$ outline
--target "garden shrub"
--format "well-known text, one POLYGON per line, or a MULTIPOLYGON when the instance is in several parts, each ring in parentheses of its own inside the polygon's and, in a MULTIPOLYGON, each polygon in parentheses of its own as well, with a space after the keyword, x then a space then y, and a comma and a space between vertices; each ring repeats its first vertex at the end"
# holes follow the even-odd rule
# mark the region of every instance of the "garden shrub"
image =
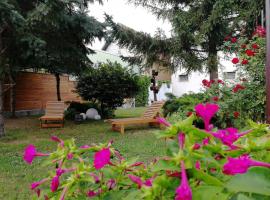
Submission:
POLYGON ((155 159, 147 164, 136 159, 125 159, 117 149, 113 148, 113 141, 103 144, 94 144, 77 147, 73 139, 64 141, 54 136, 50 139, 58 143, 57 150, 51 153, 39 153, 34 145, 27 146, 24 153, 24 160, 30 165, 36 157, 46 157, 45 163, 51 167, 49 173, 44 173, 44 178, 31 184, 31 190, 35 192, 34 199, 89 199, 104 199, 117 200, 121 199, 132 200, 136 199, 153 200, 165 199, 186 200, 213 200, 220 199, 224 200, 247 199, 270 199, 270 193, 269 189, 270 183, 270 158, 269 154, 270 146, 269 140, 270 136, 267 125, 262 124, 250 123, 247 131, 241 131, 231 127, 221 130, 214 126, 211 120, 219 110, 218 104, 207 103, 195 105, 196 114, 172 125, 163 118, 157 118, 167 129, 157 134, 158 139, 167 139, 167 156, 155 159), (201 129, 192 124, 199 117, 203 122, 205 126, 201 129))
POLYGON ((99 63, 97 67, 93 68, 90 68, 86 71, 78 78, 78 82, 76 88, 78 93, 83 99, 94 103, 98 103, 102 117, 105 118, 110 116, 116 108, 122 106, 125 98, 134 98, 139 91, 138 76, 129 72, 127 69, 123 68, 120 64, 116 63, 109 62, 107 63, 99 63))
POLYGON ((138 80, 139 87, 139 91, 138 93, 135 97, 136 108, 137 107, 141 106, 143 107, 147 105, 148 104, 149 92, 149 88, 151 81, 150 83, 150 78, 146 76, 140 76, 138 80))
POLYGON ((174 113, 180 114, 182 118, 183 119, 189 112, 193 111, 194 106, 199 103, 202 102, 203 102, 204 96, 202 93, 195 93, 185 94, 182 96, 177 98, 177 97, 170 93, 167 93, 166 95, 168 99, 165 103, 163 107, 163 113, 165 117, 174 113))

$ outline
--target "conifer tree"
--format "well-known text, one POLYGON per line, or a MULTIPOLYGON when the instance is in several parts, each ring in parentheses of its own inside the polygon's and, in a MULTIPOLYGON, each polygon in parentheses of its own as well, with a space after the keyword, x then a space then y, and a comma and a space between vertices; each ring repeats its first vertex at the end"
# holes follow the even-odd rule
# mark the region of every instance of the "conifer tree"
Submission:
POLYGON ((107 21, 111 28, 110 36, 122 46, 127 47, 135 53, 135 58, 129 58, 130 61, 146 61, 147 65, 151 65, 155 62, 162 62, 171 67, 181 66, 189 71, 196 70, 200 70, 205 67, 210 73, 210 79, 216 79, 218 76, 218 62, 217 53, 222 45, 225 36, 229 34, 245 27, 247 35, 252 30, 256 23, 258 17, 264 4, 263 0, 254 1, 252 0, 203 0, 199 1, 191 0, 129 0, 137 5, 141 5, 149 9, 159 18, 167 19, 172 24, 172 34, 170 38, 159 35, 152 37, 148 34, 135 31, 120 24, 113 23, 113 19, 107 16, 107 21))

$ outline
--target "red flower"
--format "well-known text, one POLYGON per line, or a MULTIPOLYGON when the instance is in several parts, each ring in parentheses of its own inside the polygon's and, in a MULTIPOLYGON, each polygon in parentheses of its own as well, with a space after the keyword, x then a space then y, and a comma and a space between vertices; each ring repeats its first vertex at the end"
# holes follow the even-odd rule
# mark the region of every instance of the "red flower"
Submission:
POLYGON ((210 81, 206 80, 205 78, 202 82, 203 86, 208 87, 212 86, 211 85, 210 81))
POLYGON ((218 83, 220 84, 224 84, 224 82, 222 80, 218 79, 218 83))
POLYGON ((219 99, 219 97, 215 96, 211 99, 213 99, 213 101, 217 102, 219 99))
POLYGON ((213 84, 215 83, 215 80, 210 80, 210 83, 213 84))
POLYGON ((255 42, 255 44, 252 44, 252 48, 255 49, 259 49, 259 44, 258 46, 255 42))
POLYGON ((235 116, 233 117, 237 119, 239 117, 240 113, 236 111, 232 114, 235 116))
POLYGON ((193 113, 190 111, 186 113, 187 118, 188 117, 192 115, 193 113))
POLYGON ((224 41, 228 41, 230 39, 230 35, 229 35, 225 37, 224 40, 224 41))
POLYGON ((254 56, 256 54, 251 50, 249 49, 245 51, 248 56, 254 56))
POLYGON ((241 47, 242 49, 246 49, 247 45, 246 44, 242 44, 241 47))
POLYGON ((243 65, 245 65, 249 63, 250 62, 246 59, 243 59, 241 63, 243 65))
POLYGON ((231 41, 232 43, 236 43, 237 42, 237 38, 233 37, 232 36, 231 41))
POLYGON ((235 93, 239 91, 240 90, 244 90, 245 88, 245 87, 239 84, 235 84, 237 85, 233 88, 233 92, 235 93))
POLYGON ((232 61, 233 64, 235 64, 239 63, 239 59, 237 58, 233 58, 232 61))

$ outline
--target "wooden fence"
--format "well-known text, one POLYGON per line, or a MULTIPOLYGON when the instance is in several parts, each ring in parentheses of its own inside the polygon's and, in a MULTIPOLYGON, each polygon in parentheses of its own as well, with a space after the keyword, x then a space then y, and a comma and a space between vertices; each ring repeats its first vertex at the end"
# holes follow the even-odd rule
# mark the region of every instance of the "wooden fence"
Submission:
MULTIPOLYGON (((57 100, 56 89, 56 83, 55 76, 50 74, 38 73, 26 72, 22 72, 18 74, 16 80, 16 84, 15 88, 16 92, 16 111, 27 110, 35 110, 40 109, 40 110, 44 109, 47 101, 57 100)), ((76 82, 70 81, 68 76, 64 75, 65 76, 61 76, 60 81, 61 93, 61 97, 63 101, 80 101, 79 95, 74 92, 76 82)), ((10 92, 6 92, 4 96, 4 111, 10 111, 10 92)))

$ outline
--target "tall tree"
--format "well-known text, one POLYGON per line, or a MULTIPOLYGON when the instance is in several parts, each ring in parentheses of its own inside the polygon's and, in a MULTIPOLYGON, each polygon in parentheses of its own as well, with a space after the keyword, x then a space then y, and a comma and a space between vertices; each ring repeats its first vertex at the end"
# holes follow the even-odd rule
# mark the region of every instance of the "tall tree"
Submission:
MULTIPOLYGON (((40 2, 37 8, 31 14, 31 20, 32 31, 47 44, 43 47, 44 55, 41 59, 41 66, 49 72, 55 75, 56 79, 57 100, 61 101, 60 88, 60 74, 72 74, 76 75, 78 74, 91 64, 91 62, 88 57, 88 54, 95 52, 92 49, 88 48, 86 44, 91 44, 95 38, 101 39, 104 35, 104 25, 96 20, 96 19, 88 15, 87 8, 88 3, 92 3, 95 1, 77 0, 78 1, 70 0, 63 1, 49 0, 45 2, 40 2)), ((101 3, 103 2, 99 1, 97 2, 101 3)))
POLYGON ((22 35, 22 30, 24 23, 25 22, 23 17, 18 11, 14 4, 12 3, 8 0, 4 0, 0 2, 0 137, 5 135, 4 125, 3 108, 3 95, 5 91, 4 83, 7 76, 10 72, 12 68, 11 62, 12 58, 11 58, 9 53, 11 48, 10 47, 17 43, 21 42, 20 38, 16 36, 21 35, 22 35))
POLYGON ((242 0, 238 1, 230 0, 203 0, 199 1, 185 0, 129 0, 137 5, 141 5, 149 9, 160 18, 166 19, 172 24, 172 34, 171 38, 167 38, 159 34, 153 37, 145 33, 137 32, 122 25, 114 23, 110 17, 106 18, 111 27, 111 37, 121 45, 127 47, 135 53, 135 58, 127 58, 131 61, 143 61, 150 65, 154 62, 164 62, 173 68, 180 65, 189 71, 196 70, 200 70, 206 67, 210 73, 210 78, 215 80, 218 76, 218 62, 217 53, 222 45, 225 36, 240 29, 240 27, 245 26, 249 29, 254 26, 263 6, 263 0, 256 1, 250 0, 242 0))

